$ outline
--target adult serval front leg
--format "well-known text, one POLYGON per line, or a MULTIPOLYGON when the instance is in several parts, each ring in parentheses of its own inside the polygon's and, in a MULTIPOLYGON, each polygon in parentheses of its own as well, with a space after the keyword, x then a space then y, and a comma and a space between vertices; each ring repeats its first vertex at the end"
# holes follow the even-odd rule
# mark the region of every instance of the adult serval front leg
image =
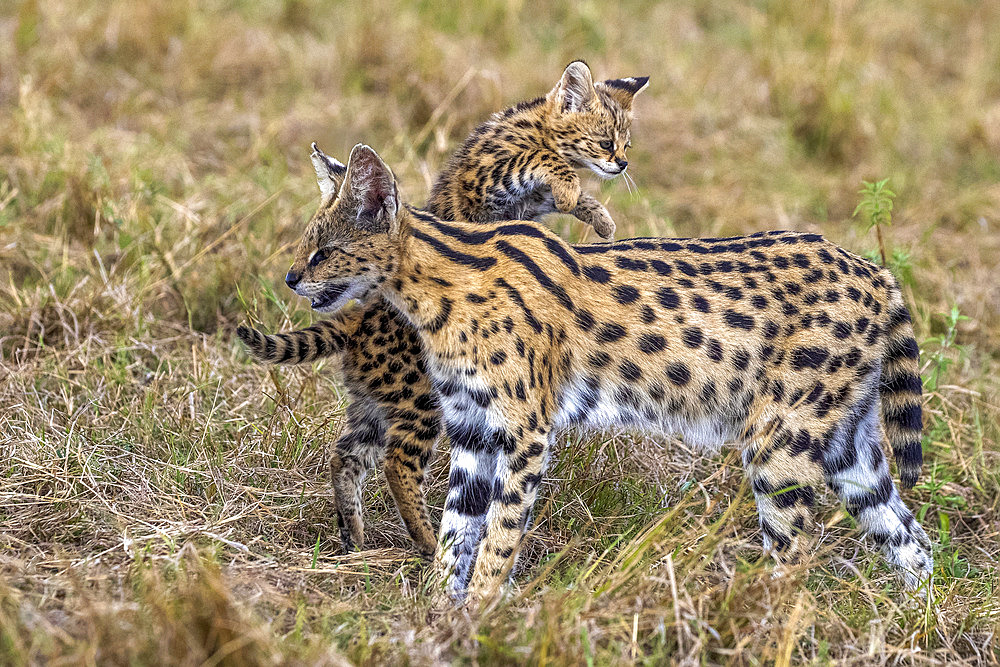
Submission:
POLYGON ((482 533, 491 499, 497 462, 498 436, 481 421, 446 414, 445 424, 451 445, 449 487, 440 528, 435 567, 446 592, 456 600, 464 597, 468 580, 475 564, 477 549, 482 533))
POLYGON ((506 577, 512 570, 522 543, 542 478, 551 438, 543 432, 527 433, 520 439, 506 439, 498 457, 494 478, 494 489, 486 515, 484 536, 479 546, 474 568, 468 587, 468 598, 474 602, 487 600, 497 594, 506 577))

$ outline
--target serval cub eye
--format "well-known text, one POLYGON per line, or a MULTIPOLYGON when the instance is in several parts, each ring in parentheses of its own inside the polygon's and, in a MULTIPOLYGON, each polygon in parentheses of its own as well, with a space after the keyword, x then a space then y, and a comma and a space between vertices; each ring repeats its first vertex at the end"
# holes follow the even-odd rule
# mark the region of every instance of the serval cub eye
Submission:
MULTIPOLYGON (((419 485, 441 427, 437 399, 427 375, 418 334, 396 310, 373 298, 363 308, 340 313, 305 330, 272 336, 242 326, 237 332, 257 359, 271 363, 300 363, 333 354, 343 354, 344 379, 350 396, 346 426, 336 445, 331 466, 342 544, 346 551, 364 544, 359 487, 367 471, 383 458, 386 477, 404 522, 420 553, 431 554, 436 544, 419 485)), ((509 219, 539 219, 557 211, 571 213, 605 239, 614 237, 615 224, 609 212, 597 199, 582 190, 575 168, 600 164, 603 177, 626 164, 611 163, 613 148, 629 137, 632 99, 646 84, 646 77, 613 79, 583 87, 575 83, 592 80, 587 66, 580 61, 569 64, 555 88, 546 96, 523 102, 497 113, 475 128, 439 176, 426 206, 431 213, 445 219, 485 222, 509 219), (612 141, 612 148, 598 148, 599 141, 612 141)), ((311 158, 323 199, 296 252, 296 260, 286 276, 287 286, 308 297, 316 310, 335 311, 354 297, 363 299, 380 280, 378 266, 386 250, 355 243, 354 232, 334 220, 347 168, 312 145, 311 158), (361 279, 348 281, 335 277, 354 264, 361 279)), ((354 208, 371 226, 371 210, 354 208)))
MULTIPOLYGON (((929 587, 933 564, 930 540, 902 500, 890 473, 882 442, 890 445, 903 486, 914 486, 922 465, 919 351, 903 296, 891 273, 813 234, 779 231, 730 238, 678 239, 643 238, 598 245, 569 245, 541 226, 520 220, 478 225, 442 221, 416 208, 394 205, 384 226, 394 230, 374 289, 403 316, 418 336, 435 398, 452 446, 449 482, 435 566, 455 598, 492 596, 514 563, 553 441, 565 428, 616 429, 681 435, 690 445, 736 443, 756 501, 763 547, 781 562, 797 558, 807 546, 818 489, 829 486, 910 587, 929 587)), ((369 147, 358 146, 347 167, 365 166, 345 189, 395 196, 392 174, 369 147)), ((385 234, 362 219, 344 217, 355 225, 357 237, 374 243, 385 234)), ((360 264, 338 263, 341 281, 358 281, 360 264)))

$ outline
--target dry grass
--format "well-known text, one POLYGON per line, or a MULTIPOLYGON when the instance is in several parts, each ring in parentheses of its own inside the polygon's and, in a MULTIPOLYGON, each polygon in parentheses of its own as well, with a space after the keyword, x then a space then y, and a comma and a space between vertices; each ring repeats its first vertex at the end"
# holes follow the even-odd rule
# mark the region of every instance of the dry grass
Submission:
MULTIPOLYGON (((998 382, 1000 199, 1000 5, 953 0, 894 3, 696 0, 678 5, 508 2, 327 5, 316 0, 132 3, 22 0, 0 7, 0 660, 6 664, 251 664, 434 663, 975 664, 999 661, 1000 451, 998 382), (583 56, 600 75, 649 74, 652 86, 640 99, 631 158, 640 192, 631 197, 621 182, 598 185, 623 234, 719 235, 779 227, 818 230, 858 252, 875 246, 851 219, 861 180, 888 177, 899 196, 889 237, 913 307, 929 376, 942 369, 927 391, 926 475, 907 499, 936 541, 936 604, 930 608, 895 592, 895 581, 827 496, 815 558, 777 580, 760 559, 753 507, 734 458, 635 438, 570 440, 554 462, 513 595, 481 615, 432 608, 423 563, 414 558, 382 481, 373 476, 366 488, 369 551, 339 556, 324 450, 339 432, 344 398, 332 364, 276 372, 250 365, 230 333, 248 314, 273 329, 303 324, 313 316, 279 284, 293 244, 316 199, 306 147, 311 139, 342 158, 357 140, 369 141, 391 162, 411 199, 422 200, 438 167, 467 131, 494 108, 546 91, 567 61, 583 56), (947 315, 955 305, 964 316, 949 344, 947 315)), ((442 506, 445 456, 430 475, 430 501, 442 506)), ((552 222, 565 235, 579 240, 583 227, 564 217, 552 222)))

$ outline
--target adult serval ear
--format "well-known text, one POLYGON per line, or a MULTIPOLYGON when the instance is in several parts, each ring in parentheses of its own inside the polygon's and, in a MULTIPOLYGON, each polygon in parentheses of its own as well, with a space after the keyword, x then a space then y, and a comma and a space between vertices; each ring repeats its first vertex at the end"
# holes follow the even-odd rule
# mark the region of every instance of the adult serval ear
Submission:
POLYGON ((387 233, 391 236, 395 236, 399 230, 398 216, 401 204, 395 179, 390 169, 370 146, 357 144, 352 151, 348 162, 346 177, 341 192, 342 204, 355 214, 355 227, 360 230, 372 233, 387 233))
POLYGON ((577 60, 567 65, 559 82, 553 90, 549 93, 550 97, 555 99, 557 109, 562 113, 580 112, 590 110, 597 102, 597 96, 590 68, 585 62, 577 60))
POLYGON ((621 105, 624 109, 630 110, 634 96, 645 89, 648 85, 649 77, 644 76, 642 77, 631 77, 616 79, 605 80, 596 84, 606 90, 617 103, 621 105))
POLYGON ((348 168, 336 159, 327 156, 314 141, 311 145, 312 151, 310 157, 316 173, 318 185, 321 192, 322 205, 326 206, 335 198, 339 191, 348 168))

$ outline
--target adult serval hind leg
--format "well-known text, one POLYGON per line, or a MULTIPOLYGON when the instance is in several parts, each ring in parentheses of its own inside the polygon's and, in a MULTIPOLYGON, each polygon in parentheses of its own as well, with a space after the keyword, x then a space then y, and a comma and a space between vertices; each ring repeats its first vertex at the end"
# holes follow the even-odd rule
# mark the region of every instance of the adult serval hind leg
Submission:
POLYGON ((379 294, 406 318, 421 338, 425 360, 453 447, 448 493, 436 560, 454 596, 484 597, 494 593, 515 560, 554 435, 569 427, 620 428, 683 436, 690 443, 737 442, 757 500, 764 543, 781 558, 795 559, 803 549, 816 489, 825 479, 912 587, 928 582, 932 564, 928 538, 898 497, 881 444, 887 437, 904 485, 912 485, 920 470, 920 382, 913 330, 896 281, 889 272, 813 234, 779 231, 722 239, 633 239, 611 244, 572 246, 534 222, 514 221, 475 225, 444 221, 400 202, 393 174, 370 148, 358 145, 353 151, 339 199, 316 232, 330 259, 309 276, 326 290, 379 294))

